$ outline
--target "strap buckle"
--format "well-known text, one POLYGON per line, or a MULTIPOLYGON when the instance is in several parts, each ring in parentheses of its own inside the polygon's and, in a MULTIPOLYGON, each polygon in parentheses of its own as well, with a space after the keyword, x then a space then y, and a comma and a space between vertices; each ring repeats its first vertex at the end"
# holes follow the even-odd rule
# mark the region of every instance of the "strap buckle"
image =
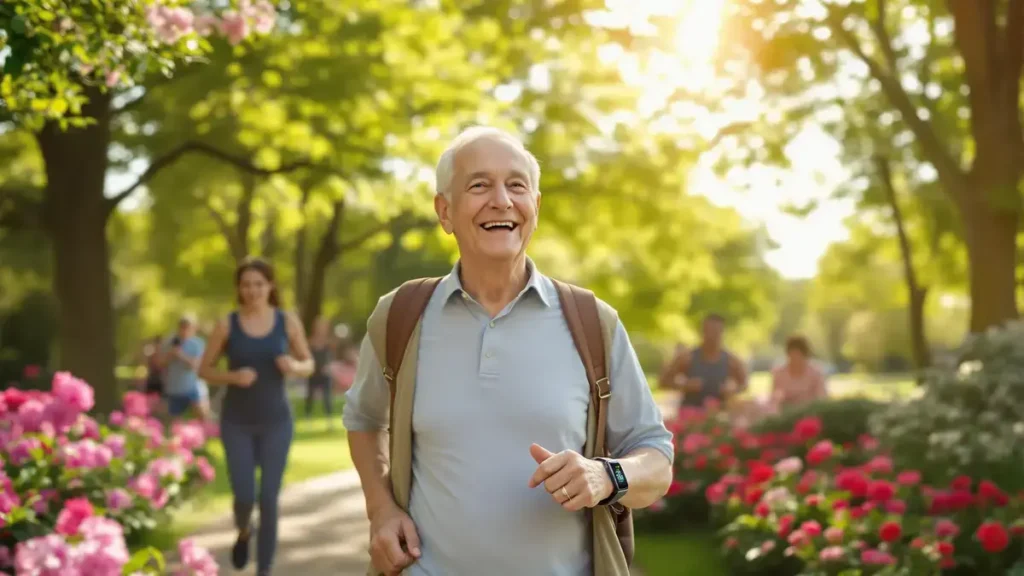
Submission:
POLYGON ((606 377, 600 379, 595 383, 597 387, 598 391, 598 398, 603 400, 609 398, 611 394, 610 385, 610 380, 606 377))
POLYGON ((390 367, 385 367, 382 371, 384 377, 387 381, 392 382, 394 381, 394 374, 391 369, 390 367))

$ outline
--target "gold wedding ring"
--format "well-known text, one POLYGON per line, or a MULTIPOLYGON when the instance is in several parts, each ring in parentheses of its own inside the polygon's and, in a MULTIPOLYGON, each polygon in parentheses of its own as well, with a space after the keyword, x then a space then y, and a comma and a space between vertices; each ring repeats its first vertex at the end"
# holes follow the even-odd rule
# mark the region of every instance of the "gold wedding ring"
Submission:
POLYGON ((563 486, 561 489, 562 494, 565 496, 567 502, 568 501, 571 499, 571 498, 567 491, 565 487, 563 486))

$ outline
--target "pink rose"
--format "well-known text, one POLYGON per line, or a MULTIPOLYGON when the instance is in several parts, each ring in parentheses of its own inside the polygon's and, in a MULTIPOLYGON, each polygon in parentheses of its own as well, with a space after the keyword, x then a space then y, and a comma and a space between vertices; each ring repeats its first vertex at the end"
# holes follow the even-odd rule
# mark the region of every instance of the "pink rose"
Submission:
POLYGON ((827 528, 824 532, 825 539, 832 544, 841 544, 844 537, 844 533, 842 529, 834 526, 827 528))
POLYGON ((59 514, 57 520, 55 530, 58 534, 69 536, 77 533, 81 524, 85 519, 93 516, 94 512, 92 505, 86 498, 76 498, 68 500, 64 503, 64 507, 59 514))

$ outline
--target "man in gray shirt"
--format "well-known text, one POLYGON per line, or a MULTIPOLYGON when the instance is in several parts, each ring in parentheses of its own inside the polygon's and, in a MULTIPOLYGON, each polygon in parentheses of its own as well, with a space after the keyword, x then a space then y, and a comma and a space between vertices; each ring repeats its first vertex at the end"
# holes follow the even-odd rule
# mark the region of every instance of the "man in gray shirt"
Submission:
POLYGON ((186 413, 190 408, 195 410, 199 416, 205 418, 205 403, 197 372, 205 347, 205 342, 196 335, 196 319, 190 314, 185 314, 180 318, 176 334, 167 340, 163 345, 158 362, 165 371, 164 393, 168 411, 173 418, 186 413))
MULTIPOLYGON (((592 562, 586 508, 597 506, 616 489, 603 463, 580 455, 585 443, 590 389, 585 370, 562 313, 556 289, 525 254, 536 225, 540 204, 539 163, 514 137, 494 129, 478 128, 463 132, 442 156, 437 168, 436 213, 445 232, 454 235, 460 251, 459 262, 433 293, 422 318, 413 409, 412 487, 408 513, 397 505, 390 490, 388 456, 389 389, 369 338, 363 340, 355 383, 348 393, 343 416, 355 465, 361 476, 371 527, 371 559, 384 574, 431 576, 471 574, 580 576, 591 573, 592 562)), ((622 323, 614 331, 609 371, 613 392, 608 405, 607 446, 628 479, 629 489, 618 503, 631 508, 647 507, 665 495, 672 478, 673 444, 622 323)))

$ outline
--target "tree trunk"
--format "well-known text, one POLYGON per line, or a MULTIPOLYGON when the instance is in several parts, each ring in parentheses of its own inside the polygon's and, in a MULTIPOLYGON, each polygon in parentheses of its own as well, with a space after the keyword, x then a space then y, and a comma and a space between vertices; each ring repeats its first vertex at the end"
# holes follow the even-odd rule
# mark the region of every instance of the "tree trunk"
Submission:
POLYGON ((250 254, 249 245, 249 234, 252 218, 252 205, 255 194, 256 182, 255 176, 249 173, 242 173, 242 195, 239 200, 237 210, 236 229, 235 234, 238 248, 235 256, 237 261, 241 261, 250 254))
POLYGON ((927 299, 928 289, 920 287, 910 288, 910 322, 912 342, 912 352, 915 367, 918 371, 917 381, 923 383, 924 372, 931 364, 931 355, 925 329, 925 307, 927 299))
POLYGON ((970 329, 971 333, 979 333, 990 327, 1002 325, 1006 321, 1017 317, 1015 272, 1016 266, 1016 238, 1020 216, 1016 209, 999 209, 989 198, 992 187, 982 186, 975 189, 973 193, 961 194, 960 211, 963 222, 966 246, 968 252, 971 306, 970 329))
POLYGON ((334 202, 332 216, 327 228, 322 238, 310 271, 308 283, 308 290, 303 307, 302 320, 305 326, 310 327, 321 312, 327 271, 340 253, 340 247, 338 237, 344 215, 345 204, 343 200, 334 202))
POLYGON ((48 124, 37 136, 44 161, 47 178, 46 195, 46 219, 53 244, 54 266, 54 290, 59 302, 59 333, 60 367, 89 382, 95 389, 96 410, 105 414, 117 406, 119 397, 115 377, 115 337, 108 246, 105 230, 109 207, 104 195, 110 137, 110 98, 95 89, 87 89, 88 103, 83 110, 83 115, 95 119, 95 123, 83 129, 70 128, 64 132, 55 124, 48 124))
POLYGON ((921 286, 916 275, 913 253, 902 212, 897 196, 889 162, 884 157, 876 157, 876 164, 883 189, 893 214, 909 298, 909 318, 912 341, 912 350, 914 365, 918 372, 920 381, 924 370, 931 364, 930 353, 924 324, 924 308, 927 295, 927 288, 921 286))
POLYGON ((297 233, 294 257, 295 279, 295 292, 296 306, 300 309, 304 309, 306 305, 307 294, 306 279, 307 275, 306 262, 308 227, 308 222, 306 218, 306 208, 313 186, 305 185, 302 189, 299 209, 303 222, 297 233))
POLYGON ((264 258, 272 262, 275 257, 278 247, 278 242, 276 226, 278 215, 276 208, 270 207, 267 211, 266 217, 267 219, 263 232, 261 242, 262 246, 261 253, 264 258))

